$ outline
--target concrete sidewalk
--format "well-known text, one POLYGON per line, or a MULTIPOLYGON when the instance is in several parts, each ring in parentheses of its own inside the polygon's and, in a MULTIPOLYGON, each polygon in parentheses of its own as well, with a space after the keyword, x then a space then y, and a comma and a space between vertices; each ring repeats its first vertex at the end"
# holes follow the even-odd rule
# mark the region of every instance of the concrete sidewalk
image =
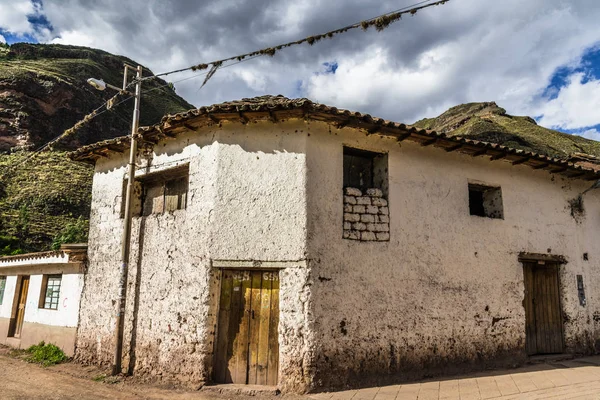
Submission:
POLYGON ((513 370, 491 371, 460 377, 398 385, 309 395, 310 399, 321 400, 329 399, 376 400, 445 400, 458 399, 462 400, 497 399, 531 400, 554 399, 600 399, 600 356, 595 356, 566 361, 533 365, 513 370))

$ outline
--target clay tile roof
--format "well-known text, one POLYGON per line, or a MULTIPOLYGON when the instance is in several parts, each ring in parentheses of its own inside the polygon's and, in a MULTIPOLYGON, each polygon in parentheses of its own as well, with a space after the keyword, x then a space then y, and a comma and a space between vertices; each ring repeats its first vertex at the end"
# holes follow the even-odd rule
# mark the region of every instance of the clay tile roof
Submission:
MULTIPOLYGON (((473 156, 489 156, 492 161, 501 159, 510 162, 514 165, 524 164, 536 169, 545 169, 552 173, 559 173, 571 178, 594 180, 600 179, 600 168, 590 159, 560 159, 512 148, 494 143, 480 141, 456 136, 450 137, 445 134, 379 118, 366 114, 346 110, 317 103, 305 98, 292 99, 279 95, 265 95, 206 106, 171 115, 165 115, 159 123, 152 126, 142 127, 138 130, 139 140, 154 143, 164 139, 174 138, 180 133, 225 122, 236 122, 247 123, 251 121, 268 120, 275 122, 290 119, 299 118, 325 122, 338 128, 349 127, 362 130, 366 133, 395 138, 399 141, 410 140, 425 146, 432 145, 450 152, 455 151, 473 156)), ((68 155, 73 160, 94 163, 99 157, 108 157, 111 152, 122 152, 129 148, 129 138, 125 136, 81 147, 68 155)))

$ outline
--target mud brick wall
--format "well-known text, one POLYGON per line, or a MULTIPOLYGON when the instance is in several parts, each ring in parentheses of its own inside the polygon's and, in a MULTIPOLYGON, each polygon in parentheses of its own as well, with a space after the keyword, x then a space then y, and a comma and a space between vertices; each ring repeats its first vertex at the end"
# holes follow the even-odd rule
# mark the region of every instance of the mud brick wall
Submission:
POLYGON ((389 212, 387 200, 383 196, 383 192, 379 189, 373 188, 367 189, 363 196, 361 189, 353 188, 345 188, 344 193, 344 214, 343 239, 366 241, 389 241, 389 212))

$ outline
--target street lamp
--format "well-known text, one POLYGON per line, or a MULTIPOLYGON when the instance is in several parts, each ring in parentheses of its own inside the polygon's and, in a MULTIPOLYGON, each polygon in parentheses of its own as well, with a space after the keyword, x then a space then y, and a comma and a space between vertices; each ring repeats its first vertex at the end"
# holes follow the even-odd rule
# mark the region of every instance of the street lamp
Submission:
POLYGON ((131 211, 135 173, 136 156, 137 148, 136 136, 139 126, 142 68, 141 66, 133 67, 124 63, 124 68, 123 89, 117 87, 106 83, 102 80, 92 78, 88 79, 88 83, 99 90, 105 90, 107 87, 116 90, 125 92, 128 84, 128 70, 136 71, 135 90, 134 98, 135 99, 131 132, 131 136, 130 153, 128 167, 128 180, 126 193, 124 219, 124 226, 121 244, 121 264, 119 272, 119 288, 117 301, 116 324, 114 333, 115 345, 112 374, 115 375, 121 372, 121 363, 123 347, 124 318, 125 314, 126 292, 131 235, 131 211))

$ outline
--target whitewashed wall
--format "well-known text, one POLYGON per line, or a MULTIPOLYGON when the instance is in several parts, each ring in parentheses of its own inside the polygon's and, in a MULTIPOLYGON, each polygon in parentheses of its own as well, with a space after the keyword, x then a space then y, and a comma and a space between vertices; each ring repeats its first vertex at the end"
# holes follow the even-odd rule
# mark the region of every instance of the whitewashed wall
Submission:
POLYGON ((17 282, 17 276, 6 276, 6 283, 4 295, 2 303, 0 306, 0 318, 5 318, 9 319, 11 316, 13 299, 17 282))
POLYGON ((54 326, 71 327, 77 327, 79 314, 79 305, 81 293, 83 286, 84 278, 82 274, 63 274, 60 289, 58 309, 56 310, 39 308, 39 300, 43 275, 31 275, 29 285, 28 294, 24 318, 25 322, 37 323, 54 326))

